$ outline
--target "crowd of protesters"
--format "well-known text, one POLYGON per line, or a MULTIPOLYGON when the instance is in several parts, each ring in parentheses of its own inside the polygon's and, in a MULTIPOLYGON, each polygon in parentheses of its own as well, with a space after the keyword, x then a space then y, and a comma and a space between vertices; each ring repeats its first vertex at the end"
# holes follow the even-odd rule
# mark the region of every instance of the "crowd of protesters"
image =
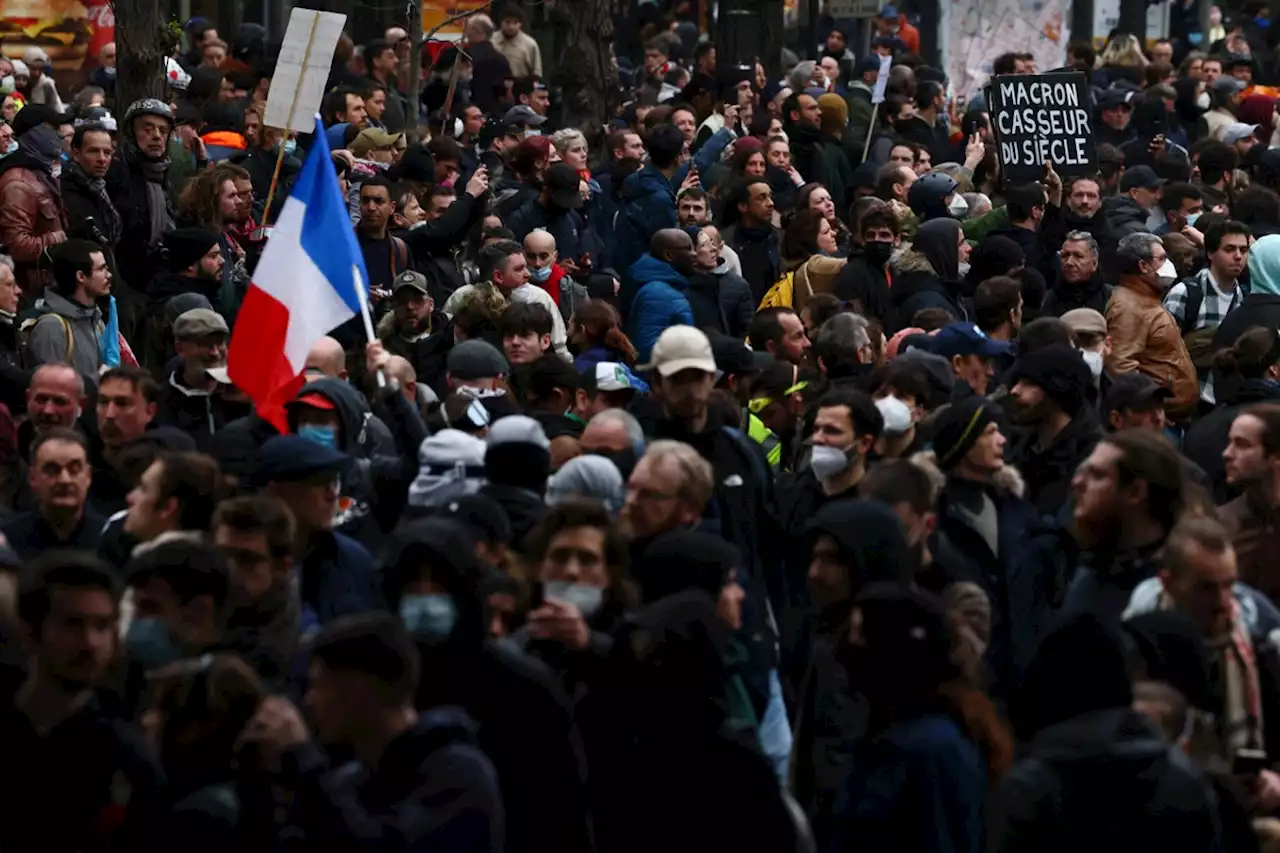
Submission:
MULTIPOLYGON (((519 5, 468 17, 461 42, 424 62, 421 93, 407 90, 415 50, 400 27, 359 47, 341 37, 320 113, 367 273, 375 340, 357 318, 318 340, 281 432, 231 380, 227 352, 256 264, 315 139, 263 125, 278 49, 251 23, 226 42, 208 20, 192 19, 165 64, 169 98, 117 103, 114 44, 87 85, 63 100, 41 49, 0 62, 0 245, 0 749, 8 761, 0 849, 8 851, 692 851, 1280 850, 1280 119, 1268 6, 1251 1, 1148 48, 1124 33, 1069 47, 1065 69, 1084 72, 1092 90, 1098 172, 1006 182, 981 97, 952 98, 945 74, 921 60, 919 30, 891 5, 879 10, 869 56, 857 56, 840 21, 775 78, 754 58, 720 56, 682 4, 644 4, 621 26, 616 57, 624 103, 595 134, 571 126, 519 5)), ((1004 54, 992 74, 1036 74, 1030 54, 1004 54)))

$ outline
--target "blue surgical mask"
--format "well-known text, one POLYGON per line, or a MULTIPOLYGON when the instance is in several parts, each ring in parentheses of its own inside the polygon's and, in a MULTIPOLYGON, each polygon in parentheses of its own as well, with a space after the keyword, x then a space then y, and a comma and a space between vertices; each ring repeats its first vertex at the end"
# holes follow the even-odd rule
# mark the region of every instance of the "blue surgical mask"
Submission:
POLYGON ((400 617, 406 629, 412 634, 436 641, 447 639, 452 633, 456 625, 458 617, 456 606, 450 596, 445 594, 426 594, 424 595, 406 595, 401 600, 399 608, 400 617))
POLYGON ((313 441, 323 446, 333 449, 337 448, 337 426, 325 425, 306 424, 298 427, 296 434, 300 437, 313 441))
POLYGON ((582 615, 584 619, 590 619, 600 610, 603 604, 604 589, 598 587, 581 584, 575 584, 562 581, 548 581, 543 584, 544 598, 553 599, 574 605, 582 615))
POLYGON ((531 137, 542 136, 541 131, 533 128, 529 128, 525 130, 525 137, 531 137))
POLYGON ((1194 226, 1196 222, 1200 217, 1202 212, 1198 211, 1186 215, 1186 222, 1188 226, 1194 226))
POLYGON ((127 632, 125 641, 131 658, 147 670, 155 669, 173 662, 182 657, 181 650, 177 647, 166 624, 158 618, 137 618, 132 621, 127 632))
POLYGON ((530 277, 533 282, 541 284, 547 282, 551 275, 552 270, 551 266, 540 268, 529 268, 530 277))
POLYGON ((283 148, 286 155, 293 155, 297 149, 297 143, 296 139, 289 139, 284 141, 283 148))

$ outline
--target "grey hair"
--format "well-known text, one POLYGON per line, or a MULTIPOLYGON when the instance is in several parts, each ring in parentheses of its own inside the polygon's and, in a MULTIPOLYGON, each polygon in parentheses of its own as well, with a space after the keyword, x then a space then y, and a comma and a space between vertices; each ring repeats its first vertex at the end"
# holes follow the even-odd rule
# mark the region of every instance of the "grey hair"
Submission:
POLYGON ((643 429, 637 419, 627 411, 620 409, 607 409, 593 416, 591 423, 599 423, 603 425, 614 424, 622 425, 629 443, 638 457, 645 452, 645 435, 643 429))
POLYGON ((1063 239, 1063 244, 1070 242, 1085 242, 1096 260, 1099 256, 1099 248, 1095 238, 1089 232, 1078 230, 1072 230, 1067 233, 1063 239))
POLYGON ((466 22, 465 29, 482 32, 486 37, 491 36, 495 29, 492 19, 489 16, 482 14, 477 14, 468 18, 466 22))
POLYGON ((819 352, 839 352, 856 361, 856 353, 870 345, 870 339, 867 319, 853 312, 843 312, 827 320, 818 330, 814 344, 815 350, 819 352))
POLYGON ((966 219, 975 219, 980 217, 991 211, 992 205, 991 199, 985 194, 980 192, 965 192, 961 194, 969 207, 966 219))
POLYGON ((789 76, 787 81, 794 95, 802 92, 811 86, 810 81, 817 66, 816 62, 812 60, 806 60, 797 64, 789 76))
POLYGON ((1121 238, 1117 246, 1116 255, 1121 267, 1119 271, 1123 273, 1137 273, 1139 262, 1152 263, 1154 253, 1152 247, 1157 244, 1162 244, 1161 238, 1149 232, 1139 232, 1121 238))
POLYGON ((643 458, 655 465, 661 465, 669 460, 675 463, 680 471, 679 497, 700 509, 704 508, 714 492, 714 474, 711 464, 705 459, 689 444, 679 441, 662 439, 655 441, 650 445, 643 458))
POLYGON ((555 132, 552 136, 552 142, 557 152, 562 152, 572 147, 574 143, 580 140, 585 148, 587 144, 585 135, 579 130, 575 128, 564 128, 555 132))

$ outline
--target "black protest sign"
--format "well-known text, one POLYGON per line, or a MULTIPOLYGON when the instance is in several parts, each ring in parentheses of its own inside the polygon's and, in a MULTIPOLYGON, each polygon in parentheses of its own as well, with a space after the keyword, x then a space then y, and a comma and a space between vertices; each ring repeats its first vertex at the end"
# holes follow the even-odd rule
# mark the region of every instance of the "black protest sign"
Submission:
POLYGON ((1051 164, 1057 173, 1064 176, 1089 175, 1097 172, 1097 163, 1089 86, 1082 72, 1029 75, 1003 75, 995 77, 988 86, 987 104, 1004 178, 1007 183, 1023 183, 1042 179, 1046 162, 1051 164))

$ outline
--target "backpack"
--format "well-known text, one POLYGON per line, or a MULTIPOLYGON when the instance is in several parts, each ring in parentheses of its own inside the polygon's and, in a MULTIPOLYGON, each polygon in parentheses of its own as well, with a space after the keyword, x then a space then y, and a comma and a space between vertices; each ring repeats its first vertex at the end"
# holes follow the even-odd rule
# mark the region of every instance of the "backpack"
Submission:
POLYGON ((54 313, 39 314, 20 320, 18 335, 19 341, 19 348, 23 365, 30 369, 36 367, 30 355, 30 339, 35 327, 41 319, 47 316, 55 317, 62 324, 66 345, 65 355, 63 359, 67 364, 71 364, 75 346, 73 330, 68 320, 60 314, 54 313))
MULTIPOLYGON (((1192 277, 1182 282, 1186 289, 1185 309, 1180 326, 1180 332, 1198 376, 1202 380, 1208 377, 1211 371, 1213 357, 1216 351, 1213 342, 1219 323, 1199 329, 1194 328, 1202 306, 1205 294, 1204 287, 1192 277)), ((1233 307, 1237 307, 1233 296, 1233 307)), ((1243 287, 1237 283, 1237 288, 1243 287)))

